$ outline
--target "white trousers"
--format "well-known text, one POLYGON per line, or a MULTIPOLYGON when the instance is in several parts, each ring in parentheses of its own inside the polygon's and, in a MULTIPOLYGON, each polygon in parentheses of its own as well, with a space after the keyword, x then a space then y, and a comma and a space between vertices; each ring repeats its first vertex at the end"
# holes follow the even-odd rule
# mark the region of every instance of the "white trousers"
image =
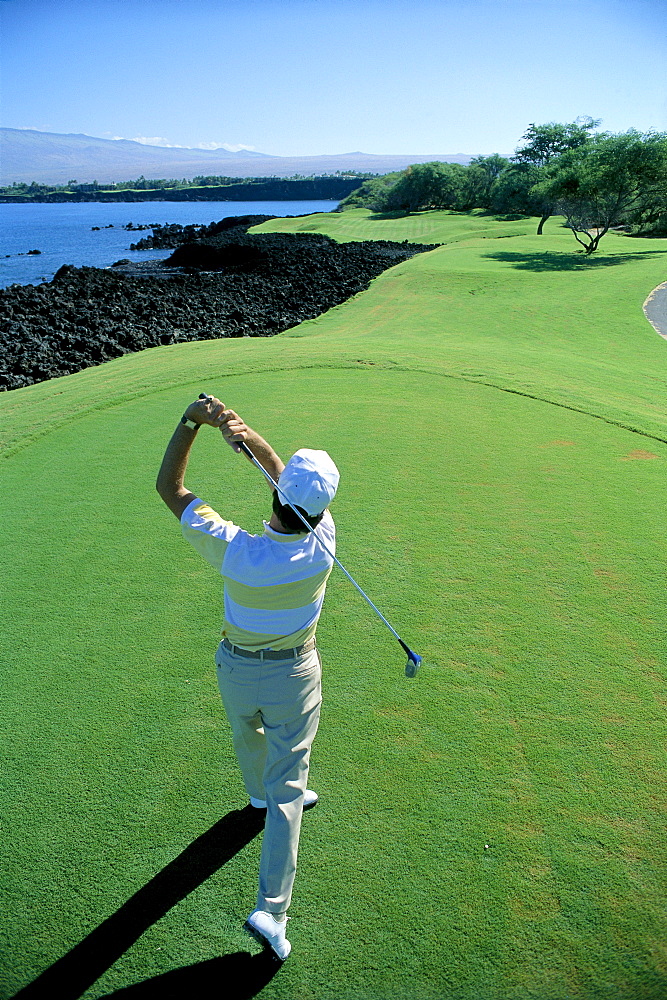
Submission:
POLYGON ((277 913, 286 910, 290 903, 295 875, 304 795, 307 785, 311 745, 318 729, 321 701, 321 662, 316 648, 296 658, 258 660, 245 658, 227 649, 221 643, 216 654, 218 684, 232 732, 234 746, 248 795, 267 801, 267 816, 261 854, 257 908, 277 913))

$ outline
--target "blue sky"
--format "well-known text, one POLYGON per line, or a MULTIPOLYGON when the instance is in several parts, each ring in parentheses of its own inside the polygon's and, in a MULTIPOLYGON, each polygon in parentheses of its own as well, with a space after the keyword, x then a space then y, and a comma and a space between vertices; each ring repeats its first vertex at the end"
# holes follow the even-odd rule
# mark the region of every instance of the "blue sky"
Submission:
POLYGON ((353 151, 420 154, 512 152, 530 122, 572 121, 583 114, 602 119, 603 130, 667 130, 667 3, 663 0, 103 0, 0 0, 0 36, 2 40, 2 126, 60 132, 79 132, 102 137, 147 138, 160 145, 247 147, 276 155, 311 155, 353 151))

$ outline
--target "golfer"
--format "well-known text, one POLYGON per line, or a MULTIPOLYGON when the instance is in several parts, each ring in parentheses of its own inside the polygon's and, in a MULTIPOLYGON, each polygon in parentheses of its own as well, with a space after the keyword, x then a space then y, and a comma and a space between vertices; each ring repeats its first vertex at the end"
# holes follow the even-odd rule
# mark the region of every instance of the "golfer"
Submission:
POLYGON ((310 749, 318 727, 321 701, 321 664, 314 637, 333 560, 273 488, 272 514, 261 535, 252 535, 222 517, 183 485, 191 447, 202 424, 220 429, 226 442, 239 452, 238 442, 244 442, 290 501, 316 530, 333 554, 335 550, 335 527, 327 507, 335 495, 340 475, 326 451, 300 450, 285 465, 270 445, 217 398, 209 396, 189 404, 166 449, 157 480, 157 490, 163 501, 181 522, 183 535, 224 579, 224 624, 216 658, 218 681, 245 787, 253 807, 267 810, 260 865, 257 904, 245 926, 283 961, 292 948, 284 933, 295 874, 302 810, 317 803, 317 794, 307 788, 310 749))

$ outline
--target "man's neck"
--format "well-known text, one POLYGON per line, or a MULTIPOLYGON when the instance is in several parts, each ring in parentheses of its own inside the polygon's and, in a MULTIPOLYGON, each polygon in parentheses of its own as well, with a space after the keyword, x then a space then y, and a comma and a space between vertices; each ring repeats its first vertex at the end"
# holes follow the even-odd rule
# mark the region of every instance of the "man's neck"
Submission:
POLYGON ((285 527, 275 513, 276 512, 272 512, 271 518, 268 524, 271 529, 279 533, 288 534, 295 534, 297 533, 287 529, 285 527))

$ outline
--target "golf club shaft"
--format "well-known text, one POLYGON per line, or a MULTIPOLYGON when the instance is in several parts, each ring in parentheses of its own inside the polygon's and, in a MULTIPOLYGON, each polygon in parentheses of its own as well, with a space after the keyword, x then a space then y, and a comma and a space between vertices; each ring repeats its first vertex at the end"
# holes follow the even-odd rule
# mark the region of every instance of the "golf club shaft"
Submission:
POLYGON ((249 447, 243 442, 232 442, 239 446, 241 450, 263 474, 267 480, 279 494, 286 504, 291 508, 308 530, 314 534, 320 544, 341 570, 398 641, 406 653, 410 655, 411 651, 391 625, 346 569, 302 515, 292 504, 282 490, 253 454, 249 447))

